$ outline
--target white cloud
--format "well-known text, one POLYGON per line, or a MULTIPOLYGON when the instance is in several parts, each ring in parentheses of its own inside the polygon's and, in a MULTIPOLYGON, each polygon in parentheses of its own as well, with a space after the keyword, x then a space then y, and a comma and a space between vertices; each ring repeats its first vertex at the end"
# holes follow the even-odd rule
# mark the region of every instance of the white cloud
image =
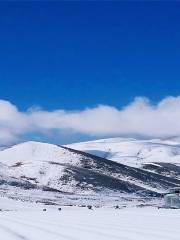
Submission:
POLYGON ((92 136, 98 136, 106 137, 104 136, 139 135, 149 137, 163 137, 180 136, 180 97, 167 97, 155 105, 151 104, 147 98, 138 97, 130 104, 120 109, 110 106, 100 105, 94 108, 88 108, 82 111, 68 111, 62 110, 46 111, 39 108, 32 108, 24 112, 20 112, 17 107, 8 101, 0 100, 0 144, 5 144, 16 140, 22 136, 22 135, 34 133, 39 134, 47 134, 52 132, 58 134, 62 131, 69 131, 67 132, 86 134, 92 136))

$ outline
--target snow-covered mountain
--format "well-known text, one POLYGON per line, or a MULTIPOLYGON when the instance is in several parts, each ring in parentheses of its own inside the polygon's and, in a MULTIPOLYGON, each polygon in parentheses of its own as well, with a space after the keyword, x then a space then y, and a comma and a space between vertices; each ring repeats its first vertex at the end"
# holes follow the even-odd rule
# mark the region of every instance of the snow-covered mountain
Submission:
POLYGON ((55 190, 65 192, 78 192, 75 179, 73 179, 68 171, 72 166, 76 167, 81 166, 81 156, 66 149, 62 147, 51 144, 38 142, 25 142, 11 147, 4 150, 0 151, 0 162, 2 167, 0 169, 0 173, 2 176, 4 175, 27 181, 39 187, 46 188, 50 188, 55 191, 55 190))
POLYGON ((113 138, 109 139, 103 139, 95 141, 85 142, 68 145, 72 148, 83 151, 114 161, 118 163, 124 164, 135 167, 143 167, 145 164, 156 163, 157 165, 161 163, 168 163, 180 165, 180 140, 177 138, 166 140, 155 139, 151 140, 139 140, 128 138, 113 138))
POLYGON ((2 239, 39 239, 41 235, 45 239, 82 239, 87 238, 87 232, 90 239, 97 237, 100 239, 118 239, 124 236, 128 239, 131 234, 134 240, 134 233, 127 231, 129 226, 134 227, 136 234, 138 228, 138 237, 142 236, 146 238, 148 236, 152 237, 152 226, 154 227, 153 232, 154 239, 164 239, 165 234, 169 234, 169 216, 173 219, 172 228, 174 225, 173 234, 176 230, 178 225, 177 221, 178 213, 174 210, 158 211, 154 208, 149 208, 149 206, 161 206, 161 200, 158 193, 170 187, 176 186, 180 184, 179 177, 165 176, 160 173, 155 173, 139 168, 126 165, 110 160, 64 146, 58 146, 46 143, 32 142, 25 142, 0 151, 0 203, 1 207, 0 232, 2 239), (90 204, 93 205, 93 211, 83 207, 90 204), (141 231, 143 224, 148 226, 146 232, 141 231), (104 225, 111 226, 111 231, 105 230, 104 229, 109 229, 104 225), (57 211, 60 207, 55 205, 61 205, 62 211, 57 211), (14 201, 11 199, 20 199, 24 201, 14 201), (148 206, 148 208, 134 208, 136 207, 148 206), (108 208, 99 208, 99 207, 108 205, 108 208), (119 210, 112 209, 117 205, 119 210), (82 207, 68 207, 74 205, 82 207), (160 222, 161 232, 158 223, 160 222), (124 207, 129 205, 129 209, 124 207))
POLYGON ((147 141, 139 141, 132 139, 121 139, 112 139, 100 140, 92 142, 74 144, 70 146, 59 146, 47 143, 33 142, 25 142, 0 151, 0 192, 7 191, 14 191, 17 193, 29 190, 32 195, 34 191, 42 191, 38 194, 44 194, 44 192, 53 192, 57 194, 77 194, 81 195, 92 194, 132 194, 138 196, 159 196, 159 193, 163 192, 170 187, 175 187, 180 185, 180 167, 177 166, 178 160, 178 144, 169 142, 163 143, 159 140, 147 141), (166 156, 166 161, 162 163, 162 156, 166 156), (147 153, 148 151, 154 154, 150 157, 147 153), (168 163, 168 155, 174 160, 172 164, 170 157, 168 163))

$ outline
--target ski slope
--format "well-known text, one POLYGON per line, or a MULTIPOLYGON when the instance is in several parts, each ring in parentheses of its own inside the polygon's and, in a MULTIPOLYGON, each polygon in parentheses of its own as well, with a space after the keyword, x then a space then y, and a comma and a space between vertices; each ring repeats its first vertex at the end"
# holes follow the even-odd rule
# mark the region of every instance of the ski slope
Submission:
POLYGON ((106 158, 113 161, 135 167, 141 167, 143 164, 152 163, 164 162, 169 163, 180 164, 180 144, 179 139, 163 140, 158 139, 148 140, 138 140, 130 138, 111 138, 109 139, 104 139, 93 141, 78 143, 72 144, 67 146, 75 149, 83 151, 102 157, 106 158))
POLYGON ((172 210, 152 208, 126 208, 122 209, 106 208, 102 208, 91 210, 86 209, 88 208, 72 207, 62 207, 61 211, 56 210, 59 207, 48 207, 46 212, 43 211, 44 206, 42 205, 18 202, 2 198, 0 198, 0 203, 3 210, 0 213, 0 235, 2 240, 41 240, 39 239, 48 240, 90 240, 94 239, 103 240, 145 240, 179 240, 180 232, 179 224, 180 220, 179 210, 172 210))

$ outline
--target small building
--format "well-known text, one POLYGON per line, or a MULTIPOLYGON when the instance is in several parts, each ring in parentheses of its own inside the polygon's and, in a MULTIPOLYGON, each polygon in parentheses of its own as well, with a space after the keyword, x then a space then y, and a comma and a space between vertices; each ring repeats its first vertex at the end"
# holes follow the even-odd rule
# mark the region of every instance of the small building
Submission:
POLYGON ((164 195, 164 199, 165 207, 168 208, 180 208, 180 187, 178 187, 170 189, 168 193, 164 195))

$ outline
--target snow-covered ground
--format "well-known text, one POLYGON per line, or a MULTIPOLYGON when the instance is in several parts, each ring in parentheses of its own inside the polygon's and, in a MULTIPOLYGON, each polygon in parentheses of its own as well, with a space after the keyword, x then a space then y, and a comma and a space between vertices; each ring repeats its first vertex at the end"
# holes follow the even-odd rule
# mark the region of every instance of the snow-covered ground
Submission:
POLYGON ((152 140, 138 140, 130 138, 112 138, 108 139, 104 139, 93 141, 78 143, 68 145, 68 147, 93 154, 104 158, 131 166, 140 167, 144 164, 154 162, 166 162, 171 163, 180 164, 180 141, 176 138, 169 140, 154 139, 152 140))
MULTIPOLYGON (((132 193, 125 193, 104 188, 102 192, 92 194, 86 194, 82 187, 81 195, 76 191, 72 193, 67 193, 72 186, 74 183, 70 177, 63 188, 62 188, 63 179, 59 178, 66 175, 67 169, 71 174, 74 169, 87 170, 84 175, 82 171, 78 172, 78 177, 82 174, 83 178, 78 181, 81 183, 88 179, 86 173, 90 172, 99 174, 100 169, 103 176, 113 175, 114 179, 118 173, 115 170, 119 169, 118 179, 122 180, 126 176, 125 180, 136 185, 147 182, 141 179, 141 171, 144 176, 149 176, 153 184, 159 184, 159 180, 156 176, 160 177, 160 183, 164 186, 160 175, 154 175, 141 169, 128 167, 102 159, 91 158, 76 151, 69 150, 65 148, 50 144, 43 143, 27 142, 0 151, 0 240, 17 240, 21 239, 26 240, 91 240, 95 239, 100 240, 180 240, 180 230, 179 226, 180 218, 180 210, 158 209, 157 206, 163 206, 162 198, 139 197, 132 193), (66 193, 44 190, 41 186, 59 187, 63 190, 67 191, 66 193), (93 210, 81 206, 83 205, 93 205, 93 210), (26 182, 34 184, 25 189, 26 182), (133 176, 128 180, 125 170, 127 174, 133 176), (120 209, 114 209, 117 204, 120 209), (62 211, 57 211, 61 205, 62 211), (101 160, 102 164, 97 164, 101 160), (47 211, 42 211, 45 207, 47 211)), ((173 163, 180 164, 180 146, 178 141, 151 140, 147 141, 128 139, 116 138, 69 145, 69 147, 95 154, 112 160, 121 163, 133 166, 141 167, 143 163, 160 162, 173 163)), ((97 179, 101 175, 89 175, 97 179)), ((180 175, 176 175, 177 180, 180 175)), ((172 180, 168 177, 168 181, 172 180)))
POLYGON ((64 240, 93 240, 91 239, 106 240, 120 239, 125 240, 179 240, 180 232, 179 224, 180 220, 180 210, 173 210, 152 208, 139 208, 133 207, 121 209, 107 208, 94 208, 92 211, 86 208, 74 207, 62 207, 62 211, 58 211, 58 206, 50 206, 46 207, 47 211, 43 211, 44 206, 41 204, 25 203, 7 199, 5 198, 0 198, 0 204, 3 211, 0 212, 0 239, 5 240, 18 240, 22 239, 27 240, 64 240))
POLYGON ((37 142, 29 141, 31 142, 26 142, 19 144, 13 146, 4 150, 0 150, 0 175, 4 175, 13 177, 18 178, 22 180, 27 180, 32 183, 41 186, 46 186, 50 187, 57 188, 61 185, 61 191, 73 191, 73 180, 70 185, 67 186, 62 184, 62 181, 59 179, 64 176, 65 169, 64 165, 68 164, 72 164, 78 166, 80 161, 80 157, 75 153, 73 153, 56 145, 45 143, 37 142))

